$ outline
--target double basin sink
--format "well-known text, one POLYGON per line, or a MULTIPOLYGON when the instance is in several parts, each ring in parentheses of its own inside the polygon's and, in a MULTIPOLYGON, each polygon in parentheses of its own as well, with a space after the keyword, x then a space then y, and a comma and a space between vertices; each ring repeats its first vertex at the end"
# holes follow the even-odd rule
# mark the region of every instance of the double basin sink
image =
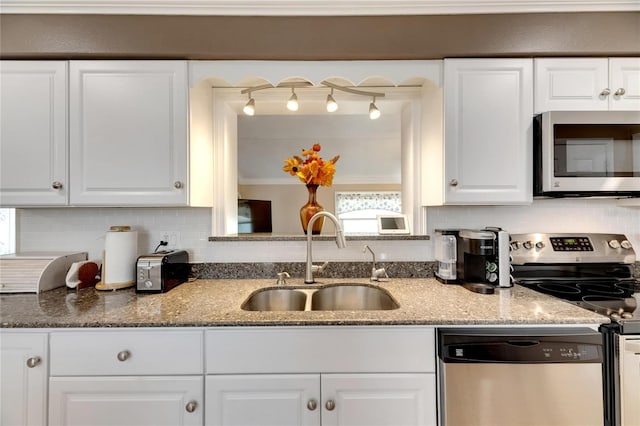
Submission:
POLYGON ((316 288, 285 287, 267 288, 256 291, 242 304, 241 309, 248 311, 349 311, 372 310, 392 310, 400 307, 388 291, 382 288, 366 284, 352 283, 334 284, 316 288))

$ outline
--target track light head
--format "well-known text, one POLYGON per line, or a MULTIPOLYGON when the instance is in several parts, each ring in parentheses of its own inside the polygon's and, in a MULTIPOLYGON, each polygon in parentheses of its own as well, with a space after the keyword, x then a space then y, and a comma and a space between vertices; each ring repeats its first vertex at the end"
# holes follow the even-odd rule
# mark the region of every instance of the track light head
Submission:
POLYGON ((243 111, 246 115, 251 116, 255 115, 255 102, 254 98, 250 97, 249 98, 248 102, 244 105, 243 111))
POLYGON ((338 105, 332 95, 333 95, 333 88, 331 88, 331 92, 327 97, 326 104, 326 108, 327 112, 334 112, 338 110, 338 105))
POLYGON ((292 90, 292 94, 291 96, 287 102, 287 109, 291 111, 297 111, 299 107, 297 96, 295 93, 293 86, 291 89, 292 90))
POLYGON ((369 117, 372 121, 379 118, 381 114, 378 108, 376 107, 375 102, 375 96, 369 106, 369 117))

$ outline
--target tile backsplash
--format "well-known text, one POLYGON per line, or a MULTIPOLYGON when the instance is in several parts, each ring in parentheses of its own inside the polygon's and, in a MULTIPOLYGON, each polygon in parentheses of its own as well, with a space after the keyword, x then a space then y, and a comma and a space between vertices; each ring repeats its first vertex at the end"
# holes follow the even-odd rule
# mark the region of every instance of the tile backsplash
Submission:
MULTIPOLYGON (((17 246, 20 251, 46 250, 87 251, 91 259, 100 259, 106 231, 113 225, 131 225, 139 234, 139 255, 153 250, 167 232, 175 236, 174 244, 189 251, 191 262, 304 262, 306 255, 306 241, 264 241, 258 242, 208 241, 211 231, 211 210, 207 208, 47 208, 43 209, 18 209, 17 214, 17 246)), ((512 233, 539 232, 608 232, 625 233, 640 253, 640 208, 618 206, 613 199, 551 199, 534 201, 531 206, 462 206, 430 207, 426 209, 429 234, 438 228, 480 228, 486 226, 499 226, 512 233)), ((368 242, 380 261, 433 261, 433 242, 428 240, 384 240, 368 242)), ((352 241, 345 250, 338 250, 333 241, 316 241, 313 247, 313 257, 318 261, 370 261, 370 254, 362 252, 363 241, 352 241)))

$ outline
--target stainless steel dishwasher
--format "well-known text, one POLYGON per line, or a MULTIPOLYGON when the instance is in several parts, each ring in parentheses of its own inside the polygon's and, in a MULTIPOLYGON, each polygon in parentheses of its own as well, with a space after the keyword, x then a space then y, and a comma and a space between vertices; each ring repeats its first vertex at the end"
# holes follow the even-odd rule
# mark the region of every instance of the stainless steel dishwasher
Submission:
POLYGON ((440 329, 438 336, 439 343, 441 419, 442 425, 457 426, 517 426, 552 426, 556 425, 571 426, 604 425, 602 334, 588 328, 570 329, 560 328, 528 329, 524 328, 494 329, 452 329, 440 329))

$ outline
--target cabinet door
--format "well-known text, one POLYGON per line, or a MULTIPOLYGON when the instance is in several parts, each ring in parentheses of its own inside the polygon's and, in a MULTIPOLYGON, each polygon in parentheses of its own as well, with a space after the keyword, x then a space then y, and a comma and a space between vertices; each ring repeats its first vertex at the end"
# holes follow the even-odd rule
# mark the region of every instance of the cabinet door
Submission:
POLYGON ((0 338, 0 425, 7 426, 34 426, 46 424, 47 363, 47 335, 43 333, 8 333, 2 332, 0 338))
POLYGON ((70 61, 70 172, 72 180, 70 203, 76 205, 186 205, 188 201, 188 136, 187 132, 188 106, 187 62, 183 61, 70 61))
POLYGON ((611 92, 610 99, 610 109, 615 110, 640 110, 640 58, 611 58, 609 61, 609 68, 610 88, 611 92))
POLYGON ((295 375, 212 375, 206 377, 206 402, 207 412, 205 418, 205 425, 210 426, 320 426, 320 402, 319 398, 320 376, 316 374, 309 375, 303 374, 295 375))
POLYGON ((9 206, 63 205, 67 204, 67 63, 62 61, 0 61, 0 205, 9 206))
POLYGON ((535 66, 535 113, 559 110, 607 110, 609 101, 613 94, 613 88, 609 87, 608 72, 608 60, 604 58, 542 58, 534 60, 535 66))
POLYGON ((524 204, 532 202, 532 122, 533 104, 532 59, 446 59, 444 63, 445 143, 444 204, 482 204, 489 205, 512 204, 524 204))
POLYGON ((61 425, 72 426, 98 426, 117 425, 162 426, 203 425, 203 376, 179 376, 169 377, 149 376, 131 377, 120 376, 118 377, 54 377, 50 379, 49 424, 53 426, 61 425))
POLYGON ((436 424, 436 395, 435 374, 331 374, 322 376, 322 426, 347 425, 376 426, 423 426, 436 424))

